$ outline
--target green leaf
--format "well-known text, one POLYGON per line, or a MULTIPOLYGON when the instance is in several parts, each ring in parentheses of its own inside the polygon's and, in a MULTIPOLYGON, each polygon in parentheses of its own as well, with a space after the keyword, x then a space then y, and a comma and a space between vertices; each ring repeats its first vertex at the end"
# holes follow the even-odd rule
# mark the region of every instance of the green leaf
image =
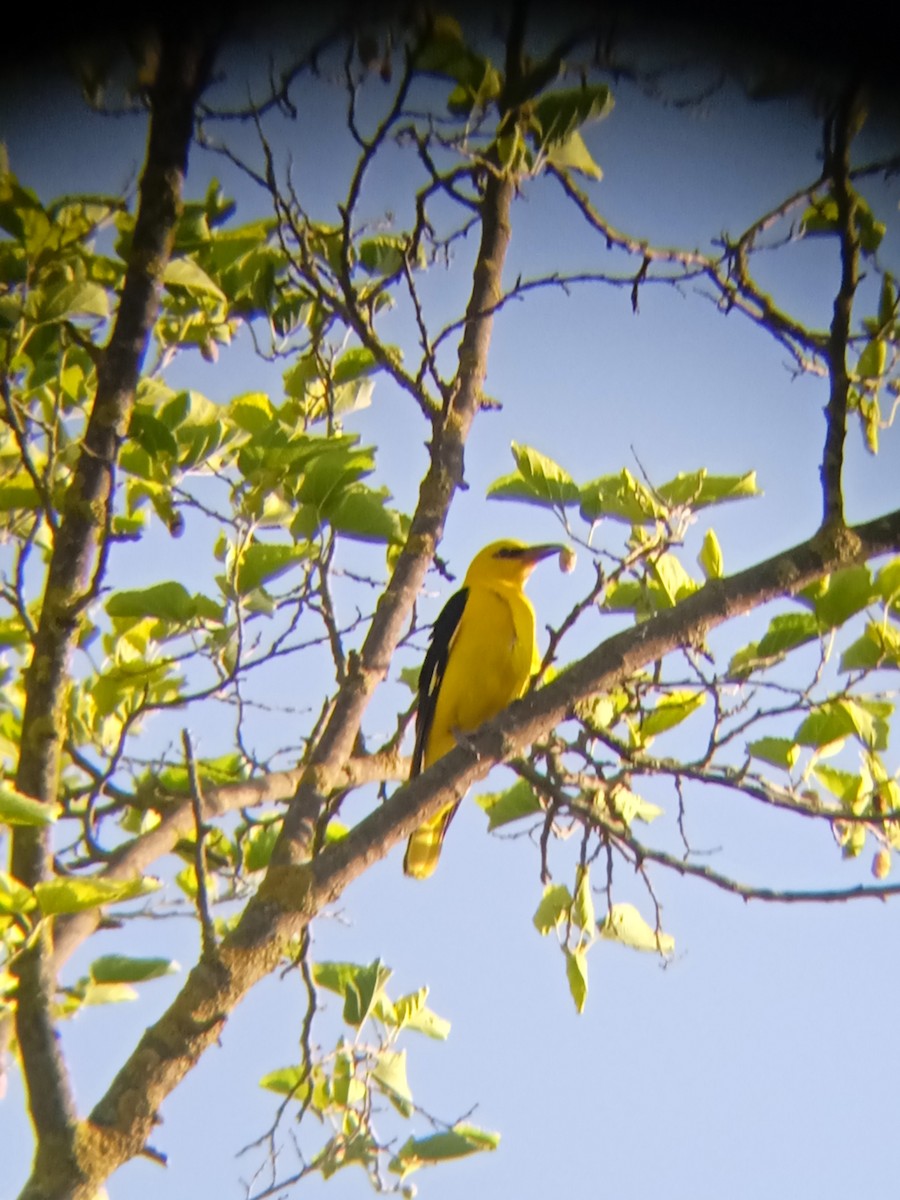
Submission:
POLYGON ((332 962, 315 964, 312 972, 314 981, 320 986, 336 992, 344 997, 344 1021, 358 1028, 370 1014, 376 1002, 383 998, 383 989, 392 972, 377 959, 366 968, 357 964, 332 962))
POLYGON ((817 764, 813 769, 813 774, 834 796, 838 798, 847 810, 853 812, 865 796, 866 792, 865 782, 861 776, 823 764, 817 764))
POLYGON ((178 444, 167 426, 154 415, 137 406, 133 411, 127 437, 134 439, 148 455, 152 459, 156 459, 161 454, 167 454, 174 458, 178 455, 178 444))
MULTIPOLYGON (((838 203, 831 193, 815 199, 803 215, 801 226, 805 235, 837 234, 840 227, 838 203)), ((877 249, 886 231, 885 225, 875 219, 868 204, 857 192, 855 196, 855 229, 864 253, 873 254, 877 249)))
POLYGON ((0 870, 0 914, 24 914, 35 908, 36 902, 34 893, 12 876, 0 870))
POLYGON ((711 476, 702 468, 696 472, 680 473, 673 479, 659 486, 658 493, 667 504, 673 507, 685 506, 695 511, 715 504, 761 495, 756 483, 756 472, 752 471, 739 476, 711 476))
POLYGON ((895 668, 900 668, 900 632, 885 624, 877 624, 870 622, 866 627, 864 634, 846 649, 840 660, 840 670, 844 671, 895 668))
POLYGON ((592 156, 579 130, 575 130, 562 141, 551 143, 547 150, 547 159, 549 163, 561 170, 573 170, 598 181, 603 178, 603 172, 592 156))
POLYGON ((335 384, 339 385, 366 377, 378 370, 378 363, 372 350, 366 347, 352 347, 337 359, 333 367, 332 377, 335 384))
POLYGON ((476 105, 483 108, 500 94, 501 77, 488 60, 470 50, 465 44, 458 24, 453 18, 439 15, 432 19, 428 34, 413 53, 413 66, 418 71, 451 79, 457 84, 448 102, 451 111, 467 114, 476 105))
POLYGON ((141 590, 115 593, 106 603, 107 613, 114 618, 133 618, 154 617, 183 624, 193 620, 197 614, 197 604, 185 587, 177 581, 168 581, 141 590))
POLYGON ((652 574, 660 585, 670 605, 673 606, 687 596, 698 590, 699 584, 688 573, 675 555, 666 553, 661 555, 650 564, 652 574))
POLYGON ((38 320, 42 322, 55 322, 77 316, 89 316, 103 318, 109 316, 109 300, 106 290, 98 284, 87 281, 71 283, 54 289, 46 294, 44 302, 39 309, 38 320))
POLYGON ((0 512, 8 512, 23 509, 35 510, 40 509, 42 501, 40 496, 27 473, 24 472, 11 476, 0 483, 0 512))
POLYGON ((54 823, 62 811, 59 805, 40 802, 18 791, 11 782, 0 781, 0 824, 12 825, 43 826, 54 823))
POLYGON ((327 518, 335 531, 348 538, 360 541, 398 545, 404 540, 401 516, 386 503, 391 497, 387 489, 373 489, 358 483, 342 492, 333 504, 328 505, 326 511, 327 518))
POLYGON ((404 1176, 423 1165, 465 1157, 473 1153, 497 1149, 500 1139, 500 1135, 466 1124, 457 1124, 450 1130, 419 1139, 409 1138, 389 1164, 390 1171, 404 1176))
POLYGON ((308 1072, 300 1066, 294 1066, 278 1069, 268 1073, 259 1080, 259 1086, 283 1096, 290 1096, 297 1100, 304 1100, 308 1089, 308 1072))
POLYGON ((542 811, 539 799, 531 786, 527 781, 520 779, 508 789, 502 792, 481 794, 476 797, 476 802, 487 813, 489 820, 489 832, 524 817, 532 816, 542 811))
POLYGON ((878 318, 878 326, 886 326, 897 317, 897 296, 894 279, 890 272, 885 272, 883 277, 879 301, 878 318))
POLYGON ((413 1100, 407 1077, 406 1060, 406 1051, 394 1052, 387 1050, 382 1050, 372 1071, 372 1078, 396 1109, 405 1117, 411 1116, 413 1111, 413 1100))
POLYGON ((268 395, 260 392, 244 394, 234 398, 229 405, 229 413, 236 424, 245 431, 251 434, 259 434, 268 428, 274 419, 275 413, 268 395))
POLYGON ((748 743, 747 749, 751 756, 787 770, 793 769, 799 757, 800 749, 796 742, 788 738, 767 736, 748 743))
MULTIPOLYGON (((368 238, 361 242, 358 249, 360 265, 371 275, 385 276, 392 275, 402 270, 406 256, 410 248, 410 239, 407 235, 397 234, 379 234, 368 238)), ((409 265, 421 267, 425 266, 425 258, 421 248, 415 260, 409 265)))
POLYGON ((264 870, 269 864, 273 850, 281 831, 281 821, 276 821, 265 825, 254 826, 243 840, 242 844, 244 869, 249 872, 264 870))
POLYGON ((117 954, 101 956, 90 965, 90 977, 96 983, 110 984, 115 983, 139 983, 158 978, 177 972, 180 965, 173 960, 162 958, 133 958, 117 954))
POLYGON ((869 340, 857 360, 856 375, 869 380, 879 379, 884 375, 887 361, 887 343, 881 339, 869 340))
POLYGON ((579 489, 567 472, 553 460, 530 447, 512 442, 511 447, 517 470, 513 473, 497 480, 488 488, 487 495, 492 498, 515 500, 547 507, 563 507, 576 503, 579 496, 579 489))
POLYGON ((723 577, 723 558, 720 544, 714 531, 710 528, 705 534, 703 544, 697 559, 706 579, 717 579, 723 577))
POLYGON ((728 677, 735 679, 743 679, 749 676, 753 671, 764 669, 780 661, 782 656, 766 656, 759 653, 759 644, 754 642, 738 650, 731 658, 728 668, 728 677))
POLYGON ((533 105, 533 119, 536 123, 539 145, 548 148, 555 144, 566 142, 574 132, 590 121, 602 119, 612 110, 614 102, 610 89, 604 83, 573 89, 560 90, 542 95, 533 105))
MULTIPOLYGON (((419 665, 414 667, 404 667, 398 673, 397 680, 415 694, 418 692, 419 679, 421 670, 419 665)), ((481 803, 481 797, 476 797, 476 802, 481 803)))
POLYGON ((863 744, 871 749, 882 750, 886 747, 888 730, 886 721, 875 714, 863 703, 847 699, 823 703, 802 722, 795 735, 795 741, 821 751, 826 747, 837 746, 850 736, 854 736, 863 744))
POLYGON ((568 888, 564 885, 547 885, 533 918, 533 922, 537 930, 544 936, 561 923, 570 913, 573 900, 568 888))
POLYGON ((645 485, 636 480, 626 468, 618 474, 601 477, 583 486, 579 492, 581 516, 590 523, 606 517, 634 524, 654 523, 666 515, 666 508, 645 485))
POLYGON ((599 926, 600 936, 641 951, 658 953, 664 956, 671 955, 674 951, 674 938, 667 934, 652 929, 633 905, 626 903, 613 904, 599 926))
POLYGON ((189 292, 210 295, 223 302, 227 299, 221 289, 197 263, 191 259, 184 257, 170 259, 164 271, 163 282, 168 286, 175 286, 183 288, 189 292))
POLYGON ((648 824, 662 815, 664 810, 658 806, 646 800, 626 787, 622 786, 615 786, 609 798, 615 812, 628 827, 637 819, 648 824))
POLYGON ((138 993, 129 985, 125 983, 93 983, 89 981, 84 991, 83 1001, 84 1005, 97 1005, 127 1002, 138 999, 138 993))
POLYGON ((852 616, 864 609, 874 599, 874 586, 869 569, 864 565, 840 571, 820 582, 818 587, 804 589, 799 598, 807 603, 811 601, 817 618, 822 628, 831 629, 842 625, 852 616))
POLYGON ((654 709, 643 717, 640 727, 640 736, 643 744, 648 744, 652 738, 680 724, 705 703, 706 695, 703 691, 675 691, 662 696, 654 709))
POLYGON ((345 990, 343 1017, 347 1023, 356 1027, 360 1027, 369 1015, 374 1004, 379 997, 385 984, 392 974, 390 969, 385 966, 377 959, 366 968, 360 968, 356 974, 352 984, 345 990))
POLYGON ((756 647, 758 656, 765 659, 781 655, 788 651, 818 638, 819 634, 819 623, 812 613, 790 613, 777 615, 771 621, 768 629, 756 647))
POLYGON ((255 542, 245 549, 241 556, 237 573, 237 590, 240 595, 244 595, 279 577, 305 558, 307 552, 289 544, 255 542))
POLYGON ((607 589, 604 606, 608 611, 633 611, 640 621, 659 611, 671 607, 671 600, 662 586, 653 580, 643 579, 638 581, 630 580, 610 584, 607 589))
POLYGON ((439 1016, 427 1007, 425 1003, 428 995, 428 987, 423 987, 416 992, 400 997, 393 1005, 393 1018, 385 1023, 393 1024, 400 1028, 418 1032, 435 1040, 446 1040, 449 1035, 451 1027, 450 1022, 439 1016))
POLYGON ((888 604, 900 597, 900 558, 895 558, 880 569, 875 579, 875 589, 880 597, 888 604))
POLYGON ((588 979, 586 957, 585 951, 580 947, 573 951, 564 946, 564 951, 566 966, 566 975, 569 988, 576 1010, 579 1014, 583 1013, 586 1002, 588 987, 588 979))
POLYGON ((571 918, 574 924, 583 930, 592 931, 594 926, 595 918, 593 899, 590 885, 589 868, 579 868, 578 875, 578 883, 571 909, 571 918))
POLYGON ((56 915, 77 912, 139 898, 160 888, 159 880, 145 876, 126 881, 117 882, 98 879, 71 879, 50 881, 36 884, 33 892, 44 915, 56 915))

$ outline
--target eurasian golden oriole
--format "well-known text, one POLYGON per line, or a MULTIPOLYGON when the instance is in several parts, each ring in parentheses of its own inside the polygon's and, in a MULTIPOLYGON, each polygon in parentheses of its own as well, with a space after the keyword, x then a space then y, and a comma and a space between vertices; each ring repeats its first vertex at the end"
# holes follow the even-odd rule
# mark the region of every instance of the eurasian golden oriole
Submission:
MULTIPOLYGON (((524 585, 535 566, 548 555, 569 553, 560 545, 529 546, 511 539, 493 542, 478 553, 468 569, 462 588, 451 597, 434 624, 431 641, 419 675, 416 735, 410 778, 414 777, 455 746, 458 734, 470 733, 522 695, 541 662, 536 643, 534 609, 524 593, 524 585)), ((410 837, 404 861, 404 873, 422 880, 436 869, 444 836, 460 802, 454 801, 410 837)))

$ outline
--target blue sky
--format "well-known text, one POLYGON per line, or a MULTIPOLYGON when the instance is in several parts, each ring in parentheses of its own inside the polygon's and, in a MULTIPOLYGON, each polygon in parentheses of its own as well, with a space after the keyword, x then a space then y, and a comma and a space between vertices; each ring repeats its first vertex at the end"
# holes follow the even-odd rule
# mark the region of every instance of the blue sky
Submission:
MULTIPOLYGON (((541 892, 538 852, 525 839, 486 838, 484 814, 469 802, 455 819, 438 872, 426 885, 402 877, 399 850, 360 879, 315 930, 315 956, 369 962, 378 955, 395 970, 397 993, 428 983, 432 1007, 454 1025, 448 1043, 406 1040, 413 1093, 425 1109, 448 1120, 474 1110, 473 1122, 503 1133, 499 1151, 414 1176, 422 1196, 513 1195, 529 1200, 565 1191, 611 1200, 792 1196, 887 1198, 896 1194, 895 1170, 878 1126, 892 1113, 899 1058, 885 1018, 900 987, 896 908, 873 903, 815 908, 746 904, 691 881, 657 878, 665 925, 678 946, 669 965, 602 943, 591 952, 588 1010, 574 1014, 557 948, 530 923, 541 892)), ((486 387, 504 409, 478 417, 467 454, 467 488, 454 505, 442 551, 459 578, 476 549, 496 535, 556 540, 559 527, 541 511, 484 499, 489 482, 512 469, 511 440, 531 444, 560 461, 579 482, 641 463, 655 483, 703 465, 720 474, 758 469, 762 497, 721 509, 712 519, 732 571, 810 535, 819 521, 823 386, 790 376, 784 352, 736 313, 725 317, 689 287, 643 289, 636 317, 627 290, 552 291, 509 306, 498 318, 486 387)), ((735 232, 818 171, 819 124, 803 100, 748 104, 731 88, 696 108, 661 107, 625 83, 615 86, 616 109, 585 136, 605 175, 591 195, 613 223, 646 238, 704 249, 723 231, 735 232)), ((155 1144, 170 1157, 167 1171, 145 1160, 126 1166, 108 1185, 112 1200, 244 1195, 238 1181, 253 1169, 234 1153, 268 1127, 274 1104, 255 1084, 264 1072, 295 1061, 304 994, 295 975, 262 984, 236 1013, 222 1040, 168 1102, 155 1144)), ((64 87, 49 81, 5 103, 0 128, 15 173, 46 200, 64 191, 120 189, 134 178, 144 149, 141 120, 91 118, 64 87)), ((753 803, 705 793, 690 797, 691 840, 742 879, 798 887, 866 882, 870 857, 842 863, 827 830, 754 809, 753 803)), ((566 208, 552 180, 537 180, 516 201, 507 280, 560 265, 580 269, 605 262, 603 248, 566 208)), ((134 1005, 87 1012, 62 1030, 83 1109, 99 1096, 136 1037, 178 987, 178 978, 148 985, 134 1005)), ((279 143, 312 210, 328 220, 352 150, 342 141, 341 91, 325 86, 279 143)), ((347 424, 379 448, 379 477, 408 511, 425 464, 425 430, 407 399, 379 383, 374 404, 347 424)), ((837 267, 830 250, 790 247, 767 263, 767 286, 803 320, 827 322, 837 267)), ((897 434, 889 431, 875 460, 851 429, 847 465, 848 516, 856 521, 900 505, 897 434)), ((252 388, 278 393, 280 374, 243 350, 214 366, 186 358, 174 378, 219 400, 252 388)), ((12 1166, 0 1184, 0 1200, 14 1195, 29 1167, 19 1080, 13 1075, 0 1126, 0 1160, 12 1166)), ((542 567, 529 586, 541 622, 557 622, 590 582, 584 556, 573 577, 542 567)), ((436 323, 466 300, 472 234, 448 273, 435 272, 423 289, 436 323)), ((198 197, 214 174, 240 199, 239 219, 262 211, 260 198, 213 156, 194 151, 188 187, 198 197)), ((373 217, 403 207, 410 179, 398 160, 375 172, 365 202, 373 217)), ((186 922, 149 923, 140 953, 169 953, 189 965, 195 953, 195 930, 186 922)), ((890 222, 880 261, 898 267, 900 241, 897 180, 867 189, 879 218, 890 222)), ((371 1193, 363 1175, 344 1172, 328 1186, 311 1179, 299 1194, 358 1198, 371 1193)), ((190 583, 196 542, 166 542, 170 572, 190 583)), ((616 626, 598 615, 563 651, 574 658, 616 626)), ((421 616, 435 617, 450 588, 435 576, 421 616)), ((388 337, 413 346, 403 306, 387 321, 388 337)), ((689 532, 684 561, 694 560, 706 521, 689 532)), ((373 713, 368 733, 392 727, 388 706, 373 713)), ((871 154, 883 149, 885 133, 876 128, 863 134, 871 154)), ((377 564, 377 556, 350 544, 347 561, 377 564)), ((337 1004, 324 1014, 323 1044, 336 1030, 337 1004)), ((203 728, 201 752, 216 753, 216 731, 203 728)), ((144 565, 122 558, 118 569, 137 580, 144 565)))

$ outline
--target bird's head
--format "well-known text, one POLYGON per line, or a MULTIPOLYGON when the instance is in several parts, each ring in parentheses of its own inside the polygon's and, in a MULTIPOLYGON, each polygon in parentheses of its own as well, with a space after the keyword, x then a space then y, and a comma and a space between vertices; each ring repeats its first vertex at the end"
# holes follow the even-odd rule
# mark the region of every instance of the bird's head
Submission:
POLYGON ((480 551, 471 562, 465 578, 465 585, 505 582, 519 587, 523 586, 532 571, 539 562, 548 557, 563 552, 565 548, 558 544, 529 545, 512 539, 504 539, 490 544, 480 551))

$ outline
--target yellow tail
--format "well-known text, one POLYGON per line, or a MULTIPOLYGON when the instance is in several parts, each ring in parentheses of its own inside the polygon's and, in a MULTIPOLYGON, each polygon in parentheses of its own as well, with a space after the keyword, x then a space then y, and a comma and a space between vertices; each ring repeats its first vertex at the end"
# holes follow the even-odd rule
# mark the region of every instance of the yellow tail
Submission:
POLYGON ((430 876, 435 870, 439 860, 443 840, 450 822, 459 804, 453 804, 439 813, 436 817, 415 831, 409 839, 403 865, 404 873, 416 879, 424 879, 430 876))

